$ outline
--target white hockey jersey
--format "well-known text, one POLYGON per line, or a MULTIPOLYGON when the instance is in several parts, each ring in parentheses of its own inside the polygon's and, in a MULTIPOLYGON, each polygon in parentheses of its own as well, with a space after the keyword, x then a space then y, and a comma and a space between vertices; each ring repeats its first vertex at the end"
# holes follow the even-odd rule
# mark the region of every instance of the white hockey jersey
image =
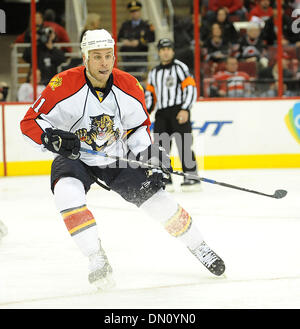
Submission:
MULTIPOLYGON (((21 132, 32 142, 42 150, 46 150, 41 141, 41 136, 46 128, 59 129, 75 133, 79 138, 83 149, 96 151, 110 155, 122 157, 130 150, 136 155, 151 144, 150 129, 150 120, 146 108, 143 89, 138 81, 130 74, 114 68, 110 77, 104 94, 93 87, 85 75, 85 68, 81 66, 60 73, 53 77, 41 95, 29 109, 21 122, 21 132)), ((80 160, 91 166, 102 166, 116 161, 109 158, 85 152, 81 152, 80 160)))

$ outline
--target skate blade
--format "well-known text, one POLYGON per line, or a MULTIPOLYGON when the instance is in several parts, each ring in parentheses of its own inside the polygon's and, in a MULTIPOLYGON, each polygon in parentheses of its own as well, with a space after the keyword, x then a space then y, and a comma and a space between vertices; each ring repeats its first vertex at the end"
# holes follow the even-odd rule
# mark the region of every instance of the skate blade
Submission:
POLYGON ((200 184, 194 184, 196 185, 186 186, 181 186, 181 191, 184 192, 198 192, 203 191, 202 185, 200 184))
POLYGON ((113 278, 112 274, 108 274, 105 278, 100 279, 93 282, 92 285, 96 287, 97 289, 97 290, 101 291, 108 290, 114 287, 115 286, 115 282, 113 278))

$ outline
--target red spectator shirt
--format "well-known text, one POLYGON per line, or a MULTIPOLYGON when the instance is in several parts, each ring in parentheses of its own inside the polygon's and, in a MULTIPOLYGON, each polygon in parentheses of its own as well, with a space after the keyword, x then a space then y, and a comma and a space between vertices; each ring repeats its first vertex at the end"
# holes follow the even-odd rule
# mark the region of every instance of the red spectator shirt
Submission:
POLYGON ((208 9, 209 10, 216 11, 220 8, 224 7, 228 8, 230 14, 231 14, 238 10, 242 8, 243 4, 244 3, 240 0, 209 0, 208 9))
POLYGON ((267 10, 263 10, 260 5, 258 5, 252 9, 249 14, 249 22, 253 16, 259 17, 260 18, 264 20, 268 19, 268 18, 273 16, 273 10, 270 6, 267 10))
POLYGON ((221 90, 227 92, 227 96, 232 97, 241 97, 245 96, 245 92, 248 92, 248 87, 249 87, 247 83, 245 85, 245 82, 250 80, 250 76, 245 72, 239 71, 233 73, 226 71, 221 71, 217 73, 212 77, 217 81, 214 85, 218 88, 216 89, 221 90))
MULTIPOLYGON (((51 27, 54 31, 56 35, 56 42, 61 43, 70 43, 70 40, 67 31, 60 25, 54 22, 46 21, 42 24, 46 27, 51 27)), ((24 43, 25 41, 25 32, 21 33, 23 34, 18 35, 15 41, 15 43, 24 43)), ((62 49, 63 51, 72 52, 72 48, 70 47, 62 47, 62 49)))

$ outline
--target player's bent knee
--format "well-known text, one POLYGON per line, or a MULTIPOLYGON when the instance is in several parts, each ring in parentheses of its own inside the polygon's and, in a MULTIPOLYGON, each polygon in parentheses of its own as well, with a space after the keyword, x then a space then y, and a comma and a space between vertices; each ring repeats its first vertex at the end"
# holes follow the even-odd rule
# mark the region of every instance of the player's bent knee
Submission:
POLYGON ((61 177, 56 183, 54 187, 54 196, 55 202, 57 207, 60 212, 69 209, 79 207, 86 204, 86 196, 84 186, 80 180, 73 177, 61 177))

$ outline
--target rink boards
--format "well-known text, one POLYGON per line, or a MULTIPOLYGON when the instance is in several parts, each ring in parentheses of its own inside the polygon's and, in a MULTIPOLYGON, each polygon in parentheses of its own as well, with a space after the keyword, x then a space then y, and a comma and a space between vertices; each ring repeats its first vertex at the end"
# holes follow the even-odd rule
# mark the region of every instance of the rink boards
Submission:
MULTIPOLYGON (((300 99, 294 99, 279 100, 201 101, 196 103, 191 111, 191 118, 193 126, 193 135, 194 141, 193 148, 196 154, 200 169, 232 169, 255 168, 300 168, 300 99)), ((25 141, 20 131, 20 123, 30 104, 2 103, 1 108, 0 124, 1 128, 0 147, 0 175, 4 176, 49 174, 53 157, 51 153, 38 151, 25 141)), ((177 151, 174 146, 171 151, 175 169, 181 169, 177 151)))

